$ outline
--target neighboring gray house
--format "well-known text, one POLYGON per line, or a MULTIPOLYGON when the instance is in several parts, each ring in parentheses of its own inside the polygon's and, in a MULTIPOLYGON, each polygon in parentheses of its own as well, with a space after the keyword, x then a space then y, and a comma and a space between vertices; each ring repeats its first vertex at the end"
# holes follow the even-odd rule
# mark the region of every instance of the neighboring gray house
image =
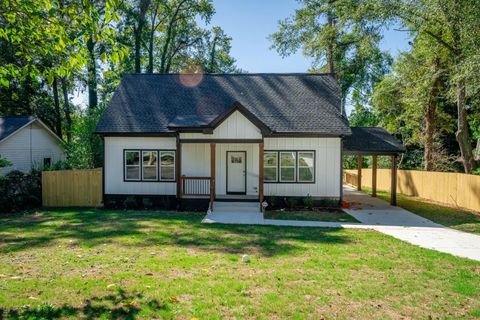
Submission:
POLYGON ((12 170, 19 170, 27 173, 34 166, 44 166, 52 164, 65 158, 62 140, 46 125, 36 117, 32 116, 6 116, 0 118, 0 155, 10 161, 12 165, 1 169, 0 174, 4 175, 12 170))
POLYGON ((342 197, 342 140, 351 133, 348 121, 341 111, 341 96, 339 86, 331 74, 134 74, 124 76, 108 107, 99 121, 96 132, 104 137, 104 199, 107 205, 111 201, 120 201, 128 196, 187 201, 194 199, 209 203, 220 200, 263 201, 264 196, 311 198, 317 201, 325 200, 339 202, 342 197))

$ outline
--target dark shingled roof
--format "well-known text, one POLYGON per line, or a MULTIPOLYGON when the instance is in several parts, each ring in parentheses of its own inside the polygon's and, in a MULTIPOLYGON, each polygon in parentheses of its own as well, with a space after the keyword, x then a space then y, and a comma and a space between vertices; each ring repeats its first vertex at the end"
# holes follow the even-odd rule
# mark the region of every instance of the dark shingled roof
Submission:
POLYGON ((32 116, 3 116, 5 117, 0 117, 0 141, 1 141, 9 136, 19 129, 36 119, 36 117, 32 116))
POLYGON ((96 132, 102 134, 153 134, 170 133, 181 127, 209 126, 212 120, 226 113, 235 105, 239 104, 266 126, 273 133, 285 133, 329 135, 338 136, 350 134, 348 121, 341 113, 341 96, 339 86, 330 74, 214 74, 204 75, 198 85, 192 85, 199 75, 159 74, 135 74, 124 76, 108 107, 97 125, 96 132))
POLYGON ((344 154, 371 155, 383 155, 402 153, 406 151, 405 147, 395 138, 384 129, 379 127, 351 127, 352 135, 345 137, 343 146, 344 154))

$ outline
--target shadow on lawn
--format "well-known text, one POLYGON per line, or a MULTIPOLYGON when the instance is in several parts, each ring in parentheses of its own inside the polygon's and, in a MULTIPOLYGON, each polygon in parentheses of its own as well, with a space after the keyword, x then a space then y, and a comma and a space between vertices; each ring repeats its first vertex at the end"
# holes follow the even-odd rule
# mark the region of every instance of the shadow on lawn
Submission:
POLYGON ((0 310, 0 319, 56 319, 71 318, 94 319, 135 319, 142 309, 152 312, 168 311, 169 307, 155 299, 146 301, 142 295, 138 293, 128 293, 119 288, 116 293, 100 297, 95 297, 85 300, 81 306, 68 306, 70 305, 55 306, 48 304, 44 304, 37 306, 27 306, 19 308, 0 310))
POLYGON ((9 217, 0 219, 0 252, 10 252, 51 245, 53 241, 75 246, 92 247, 109 243, 113 243, 123 246, 147 247, 161 245, 167 245, 230 253, 254 252, 262 255, 269 256, 288 253, 295 250, 302 250, 305 242, 330 243, 346 243, 351 242, 345 234, 339 235, 337 229, 261 226, 200 224, 204 214, 192 213, 169 213, 142 211, 130 211, 86 210, 74 211, 68 210, 43 212, 39 214, 20 217, 9 217))

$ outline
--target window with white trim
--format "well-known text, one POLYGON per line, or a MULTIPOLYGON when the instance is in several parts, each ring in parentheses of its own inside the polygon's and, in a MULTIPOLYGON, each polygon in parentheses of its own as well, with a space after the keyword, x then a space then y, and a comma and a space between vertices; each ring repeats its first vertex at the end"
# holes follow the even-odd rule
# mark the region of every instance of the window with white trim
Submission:
POLYGON ((141 169, 140 160, 140 151, 136 150, 135 151, 131 150, 126 150, 124 153, 125 166, 124 171, 125 169, 125 180, 130 181, 140 181, 140 167, 141 169))
POLYGON ((310 151, 298 151, 298 170, 297 174, 298 178, 298 182, 313 182, 314 180, 315 171, 314 166, 314 152, 310 151))
POLYGON ((175 151, 160 151, 160 180, 165 181, 171 181, 175 180, 175 151))
POLYGON ((264 152, 264 181, 267 182, 276 182, 278 179, 278 153, 276 152, 264 152))
POLYGON ((158 152, 156 151, 142 151, 142 180, 147 181, 154 181, 158 180, 158 152))
POLYGON ((296 152, 292 151, 287 151, 289 152, 279 152, 280 160, 280 167, 279 165, 280 171, 280 182, 295 182, 296 180, 296 152))

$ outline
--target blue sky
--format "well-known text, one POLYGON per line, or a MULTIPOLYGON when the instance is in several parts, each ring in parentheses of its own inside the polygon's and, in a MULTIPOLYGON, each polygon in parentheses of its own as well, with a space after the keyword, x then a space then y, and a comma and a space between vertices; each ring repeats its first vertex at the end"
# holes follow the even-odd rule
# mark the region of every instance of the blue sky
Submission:
MULTIPOLYGON (((271 42, 266 38, 277 30, 278 21, 290 16, 300 5, 296 0, 213 0, 216 13, 212 19, 211 26, 220 26, 232 39, 232 47, 231 54, 237 61, 237 66, 251 73, 260 72, 307 72, 311 61, 300 53, 282 59, 275 50, 270 49, 271 42)), ((399 51, 408 50, 408 39, 406 33, 387 29, 384 33, 384 38, 381 45, 383 50, 388 50, 393 56, 397 55, 399 51)))

